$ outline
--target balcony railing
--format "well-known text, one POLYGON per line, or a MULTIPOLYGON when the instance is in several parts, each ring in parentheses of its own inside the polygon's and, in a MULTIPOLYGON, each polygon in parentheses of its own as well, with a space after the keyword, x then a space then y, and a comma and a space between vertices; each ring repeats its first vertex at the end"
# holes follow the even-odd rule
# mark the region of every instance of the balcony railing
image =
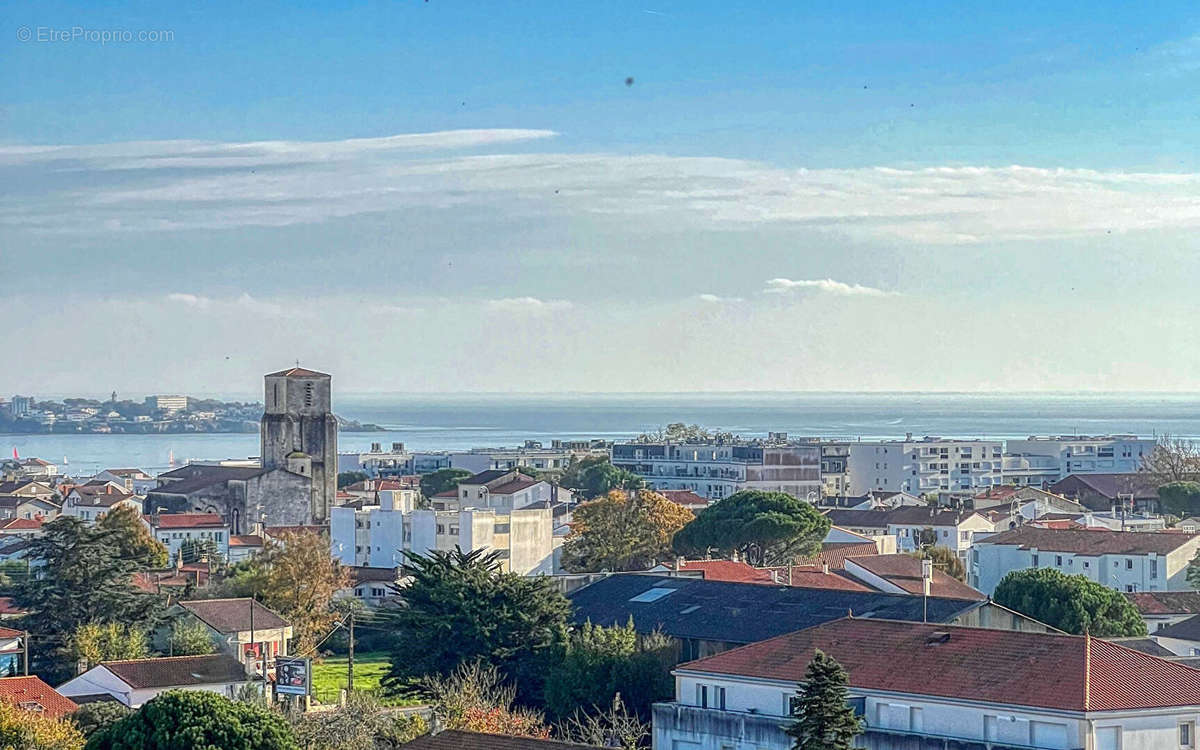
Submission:
MULTIPOLYGON (((713 746, 720 746, 722 740, 774 750, 787 750, 792 747, 792 739, 784 731, 791 718, 757 713, 694 707, 671 702, 653 704, 653 729, 656 746, 671 747, 671 740, 678 739, 696 741, 706 737, 716 741, 713 746)), ((901 730, 873 727, 868 723, 854 745, 865 750, 1049 750, 1043 746, 996 740, 988 740, 910 730, 901 730)))

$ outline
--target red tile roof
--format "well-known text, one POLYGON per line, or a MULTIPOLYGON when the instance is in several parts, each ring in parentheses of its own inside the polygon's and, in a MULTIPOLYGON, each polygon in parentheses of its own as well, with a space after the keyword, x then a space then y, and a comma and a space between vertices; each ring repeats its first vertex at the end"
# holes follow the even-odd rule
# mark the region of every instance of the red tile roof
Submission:
POLYGON ((299 367, 294 367, 285 370, 268 374, 266 377, 309 377, 330 378, 328 374, 315 371, 299 367))
POLYGON ((7 639, 17 638, 23 636, 23 631, 8 628, 0 627, 0 638, 7 639))
POLYGON ((764 569, 755 568, 747 563, 727 560, 698 560, 696 561, 686 561, 679 569, 683 571, 699 571, 703 573, 704 579, 731 582, 748 582, 773 583, 770 572, 764 569))
POLYGON ((165 657, 131 660, 101 662, 101 666, 107 669, 124 682, 134 688, 168 687, 250 681, 244 666, 234 658, 225 654, 165 657))
POLYGON ((849 557, 857 557, 865 555, 876 555, 880 552, 875 542, 836 542, 822 544, 822 551, 815 556, 797 561, 806 565, 816 565, 827 564, 832 569, 843 569, 845 559, 849 557))
POLYGON ((1154 532, 1126 532, 1095 529, 1047 529, 1026 525, 976 541, 977 544, 992 544, 1015 545, 1022 549, 1036 548, 1047 552, 1066 552, 1087 555, 1117 554, 1126 555, 1143 555, 1152 552, 1161 555, 1165 555, 1186 544, 1198 535, 1154 532))
POLYGON ((34 519, 13 518, 0 521, 0 531, 15 531, 36 530, 41 528, 43 524, 43 520, 40 516, 34 519))
POLYGON ((1200 614, 1200 591, 1192 591, 1165 591, 1126 593, 1125 595, 1142 615, 1200 614))
POLYGON ((264 545, 264 541, 262 537, 258 535, 248 534, 243 535, 230 535, 229 542, 229 547, 259 547, 264 545))
POLYGON ((210 527, 223 527, 227 525, 219 515, 210 513, 178 513, 174 514, 150 515, 146 516, 148 523, 157 528, 187 528, 210 527))
POLYGON ((745 646, 678 666, 679 671, 735 675, 794 684, 801 679, 817 648, 839 661, 848 672, 850 688, 1072 711, 1131 710, 1175 706, 1200 706, 1200 671, 1091 637, 983 629, 883 620, 846 618, 745 646))
MULTIPOLYGON (((918 558, 904 554, 881 555, 854 557, 849 560, 850 565, 858 566, 912 594, 923 594, 922 561, 918 558)), ((948 598, 974 600, 983 600, 987 598, 984 594, 942 571, 934 568, 929 595, 948 598)))
POLYGON ((656 490, 657 493, 662 495, 672 502, 688 507, 697 506, 706 507, 710 504, 710 500, 702 497, 690 490, 656 490))
POLYGON ((521 477, 497 486, 489 488, 489 493, 493 495, 508 495, 523 490, 542 481, 521 475, 521 477))
POLYGON ((34 710, 33 704, 41 707, 40 713, 50 718, 59 718, 74 711, 79 707, 73 701, 59 693, 35 675, 14 677, 0 678, 0 699, 17 706, 29 705, 34 710))
POLYGON ((0 597, 0 615, 15 615, 24 614, 28 611, 14 605, 12 597, 0 597))
POLYGON ((797 565, 791 567, 790 574, 787 566, 765 569, 775 573, 778 584, 801 588, 814 588, 844 591, 857 591, 866 592, 875 590, 831 567, 830 572, 826 572, 824 566, 812 565, 797 565))

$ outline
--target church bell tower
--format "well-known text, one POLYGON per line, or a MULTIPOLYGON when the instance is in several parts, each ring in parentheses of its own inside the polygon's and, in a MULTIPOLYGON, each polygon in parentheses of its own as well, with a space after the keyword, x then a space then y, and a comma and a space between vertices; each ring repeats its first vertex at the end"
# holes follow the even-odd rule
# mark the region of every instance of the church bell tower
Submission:
POLYGON ((337 421, 331 410, 331 375, 296 367, 265 376, 265 406, 261 424, 261 460, 264 468, 277 468, 311 477, 310 519, 314 523, 323 524, 329 521, 329 509, 335 504, 337 465, 337 421))

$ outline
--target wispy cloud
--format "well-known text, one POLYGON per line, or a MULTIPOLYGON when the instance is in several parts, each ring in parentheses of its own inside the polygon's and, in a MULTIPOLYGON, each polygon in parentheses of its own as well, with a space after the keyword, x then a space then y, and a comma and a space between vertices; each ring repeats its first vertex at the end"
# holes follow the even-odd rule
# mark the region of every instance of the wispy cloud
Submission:
POLYGON ((716 305, 721 304, 744 302, 743 298, 737 297, 729 297, 708 293, 697 294, 695 298, 702 302, 716 305))
POLYGON ((534 153, 445 153, 462 148, 489 149, 552 137, 551 130, 472 130, 314 143, 283 141, 224 143, 183 141, 52 147, 0 148, 0 184, 22 184, 22 200, 0 202, 0 228, 40 234, 62 233, 82 235, 304 225, 357 216, 417 209, 427 211, 475 209, 522 222, 575 216, 620 217, 634 234, 654 222, 690 229, 753 230, 772 225, 809 228, 853 237, 936 244, 1055 239, 1147 230, 1200 228, 1200 174, 1123 172, 1017 166, 999 167, 946 166, 922 168, 788 169, 742 160, 654 155, 534 153))
POLYGON ((572 303, 565 300, 544 300, 528 296, 523 297, 503 298, 486 301, 485 306, 490 310, 507 313, 522 313, 541 314, 566 310, 572 308, 572 303))
POLYGON ((295 318, 299 319, 312 317, 312 311, 300 305, 291 305, 281 302, 260 300, 247 293, 227 298, 214 298, 208 296, 177 292, 167 294, 165 298, 169 302, 197 310, 218 313, 231 313, 237 315, 260 316, 279 318, 295 318))
POLYGON ((897 293, 855 283, 851 284, 830 279, 806 280, 795 280, 784 278, 774 278, 767 281, 763 293, 776 294, 782 294, 802 290, 811 290, 841 296, 856 296, 879 297, 895 295, 897 293))

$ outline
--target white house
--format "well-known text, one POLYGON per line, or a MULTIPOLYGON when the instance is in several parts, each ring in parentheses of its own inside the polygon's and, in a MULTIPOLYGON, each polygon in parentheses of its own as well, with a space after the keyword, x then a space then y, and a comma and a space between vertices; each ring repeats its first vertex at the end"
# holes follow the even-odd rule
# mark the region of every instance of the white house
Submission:
POLYGON ((833 509, 825 512, 834 525, 870 537, 885 535, 893 537, 899 551, 912 551, 924 545, 943 546, 964 555, 978 533, 991 532, 995 525, 981 514, 974 512, 924 507, 904 506, 890 509, 860 510, 833 509))
POLYGON ((245 685, 264 685, 261 679, 249 677, 241 662, 226 654, 219 653, 209 655, 169 657, 103 662, 70 680, 57 688, 59 693, 70 698, 107 696, 130 708, 137 708, 161 693, 172 690, 199 691, 213 692, 233 699, 245 685))
POLYGON ((569 502, 572 496, 570 491, 545 481, 530 477, 516 470, 488 470, 462 480, 455 489, 440 493, 431 499, 433 508, 437 510, 457 510, 465 508, 493 509, 499 512, 508 512, 542 502, 551 503, 560 501, 569 502))
POLYGON ((854 745, 871 750, 966 748, 1034 748, 1042 750, 1152 750, 1195 747, 1196 722, 1200 719, 1200 671, 1091 637, 974 628, 872 619, 846 618, 677 666, 675 701, 653 706, 653 748, 668 750, 790 750, 793 740, 782 731, 791 721, 799 684, 817 649, 836 659, 847 671, 850 702, 865 724, 854 745))
POLYGON ((467 507, 461 510, 407 510, 395 504, 395 496, 381 496, 381 505, 355 503, 332 508, 330 515, 330 537, 332 554, 344 564, 355 567, 392 568, 403 562, 403 551, 412 551, 423 554, 436 550, 448 551, 460 546, 463 550, 487 549, 500 551, 504 569, 521 574, 553 573, 553 514, 550 508, 529 508, 507 512, 486 508, 467 507))
POLYGON ((124 506, 132 508, 140 514, 143 506, 141 498, 123 490, 115 490, 111 484, 100 487, 86 485, 74 488, 67 494, 62 507, 62 514, 78 518, 90 524, 95 522, 106 513, 118 507, 124 506))
POLYGON ((218 514, 208 513, 177 513, 144 516, 143 520, 150 528, 154 537, 167 546, 169 559, 175 559, 184 543, 190 540, 203 540, 212 541, 222 558, 228 558, 229 550, 229 525, 218 514))
POLYGON ((1127 592, 1185 590, 1191 588, 1186 581, 1187 566, 1200 547, 1200 535, 1171 532, 1125 532, 1094 529, 1049 529, 1026 525, 976 541, 970 553, 968 583, 989 595, 1010 571, 1050 566, 1067 574, 1081 574, 1108 587, 1127 592))
POLYGON ((157 480, 142 470, 134 468, 117 468, 103 470, 95 475, 92 479, 110 481, 121 484, 128 493, 142 495, 158 486, 157 480))
POLYGON ((289 655, 287 645, 293 634, 292 626, 280 616, 252 598, 233 598, 184 601, 180 602, 169 612, 175 618, 200 622, 208 628, 212 642, 223 652, 234 657, 243 664, 248 673, 263 675, 265 670, 273 669, 276 657, 289 655))

